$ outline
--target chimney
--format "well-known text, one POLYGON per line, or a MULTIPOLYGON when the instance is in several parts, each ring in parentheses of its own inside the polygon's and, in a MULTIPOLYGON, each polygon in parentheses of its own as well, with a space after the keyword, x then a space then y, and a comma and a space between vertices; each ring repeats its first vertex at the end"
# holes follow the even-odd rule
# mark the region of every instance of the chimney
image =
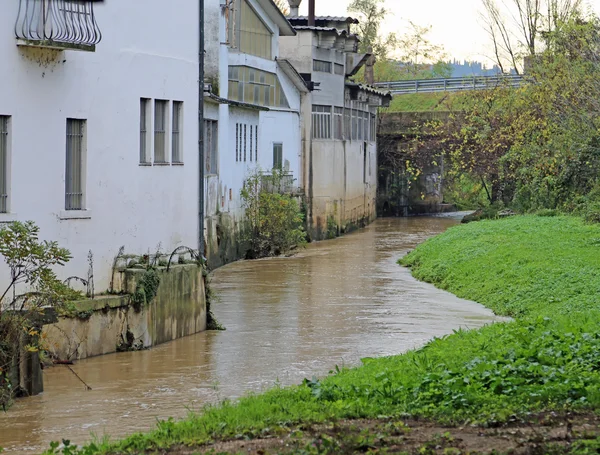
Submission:
POLYGON ((308 21, 308 25, 314 27, 315 25, 315 0, 309 0, 309 6, 308 21))
POLYGON ((374 74, 374 68, 376 61, 373 51, 372 47, 367 48, 367 54, 370 54, 365 64, 365 82, 370 85, 373 85, 375 81, 374 74))
POLYGON ((299 15, 299 7, 302 1, 303 0, 288 0, 288 1, 290 8, 290 17, 298 17, 299 15))

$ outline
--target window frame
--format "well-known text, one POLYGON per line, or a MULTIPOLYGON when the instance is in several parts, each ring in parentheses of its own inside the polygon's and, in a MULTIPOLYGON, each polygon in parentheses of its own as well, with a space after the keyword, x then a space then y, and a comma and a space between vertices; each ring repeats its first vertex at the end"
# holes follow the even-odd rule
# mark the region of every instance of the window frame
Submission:
POLYGON ((332 62, 324 60, 317 59, 313 59, 313 71, 316 72, 320 72, 327 73, 331 74, 333 66, 332 62))
POLYGON ((139 165, 151 165, 152 161, 152 138, 151 134, 152 128, 151 115, 152 117, 151 99, 142 97, 140 100, 140 146, 139 165))
POLYGON ((170 164, 168 160, 169 154, 169 143, 168 139, 169 133, 169 101, 162 99, 154 99, 154 113, 153 118, 154 122, 153 127, 153 165, 166 165, 170 164), (159 115, 162 111, 162 117, 159 115), (160 112, 158 107, 161 106, 160 112))
POLYGON ((272 146, 273 156, 273 162, 272 169, 275 170, 283 171, 283 142, 273 142, 272 146))
POLYGON ((11 173, 10 133, 11 123, 11 116, 5 115, 0 115, 0 214, 5 214, 10 213, 10 199, 11 187, 10 183, 11 173))
POLYGON ((65 167, 65 211, 69 212, 86 210, 86 180, 87 158, 87 119, 66 118, 65 167), (80 156, 73 157, 74 152, 80 156), (77 130, 74 134, 74 126, 77 130), (74 139, 77 136, 79 140, 74 139), (75 201, 72 200, 75 195, 75 201))
POLYGON ((312 138, 318 140, 327 140, 332 138, 332 106, 320 105, 312 104, 312 138))
POLYGON ((171 134, 171 163, 174 164, 180 165, 184 164, 183 155, 183 101, 174 100, 172 103, 171 134))

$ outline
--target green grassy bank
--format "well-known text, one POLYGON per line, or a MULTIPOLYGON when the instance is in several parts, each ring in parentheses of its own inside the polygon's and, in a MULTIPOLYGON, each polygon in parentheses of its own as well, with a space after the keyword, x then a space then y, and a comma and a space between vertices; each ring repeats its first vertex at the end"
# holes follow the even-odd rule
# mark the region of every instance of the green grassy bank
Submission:
POLYGON ((416 277, 436 284, 462 297, 477 300, 498 313, 515 317, 515 322, 493 325, 474 331, 459 331, 449 336, 434 340, 422 349, 402 355, 378 359, 365 359, 363 367, 338 370, 325 379, 308 381, 299 386, 274 389, 264 394, 245 398, 236 403, 225 402, 180 422, 163 422, 151 433, 134 435, 120 442, 93 445, 68 453, 134 452, 167 448, 180 445, 197 445, 228 438, 251 437, 287 433, 299 423, 328 422, 346 418, 424 417, 447 423, 475 422, 488 425, 548 410, 598 410, 600 406, 600 225, 587 225, 577 218, 526 216, 457 226, 423 244, 401 261, 411 267, 416 277))

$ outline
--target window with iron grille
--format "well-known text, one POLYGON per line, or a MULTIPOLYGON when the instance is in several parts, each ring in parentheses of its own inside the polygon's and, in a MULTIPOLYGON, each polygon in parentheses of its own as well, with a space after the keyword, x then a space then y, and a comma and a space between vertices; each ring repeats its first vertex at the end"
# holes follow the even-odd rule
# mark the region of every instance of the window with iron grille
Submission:
POLYGON ((236 123, 236 143, 235 148, 236 158, 236 162, 240 161, 239 160, 239 123, 236 123))
POLYGON ((243 126, 243 161, 246 162, 247 160, 247 126, 245 123, 243 126))
POLYGON ((334 73, 337 75, 344 75, 344 66, 343 64, 335 63, 334 66, 334 73))
POLYGON ((344 109, 340 107, 334 107, 333 124, 333 138, 335 139, 342 140, 344 137, 344 109))
POLYGON ((258 159, 258 127, 256 124, 255 129, 255 160, 257 163, 258 159))
POLYGON ((150 99, 142 98, 140 100, 140 164, 149 164, 151 160, 150 159, 150 135, 149 137, 150 129, 150 99))
POLYGON ((274 143, 273 146, 273 169, 282 170, 283 168, 283 144, 281 143, 274 143))
POLYGON ((249 145, 250 143, 249 149, 250 147, 249 160, 252 161, 253 161, 253 145, 254 147, 253 135, 254 129, 252 125, 250 125, 250 136, 249 145))
POLYGON ((168 101, 164 100, 155 100, 154 107, 154 163, 162 164, 167 163, 167 123, 168 101))
POLYGON ((217 165, 218 161, 218 122, 214 120, 204 120, 204 146, 205 168, 205 174, 210 175, 218 173, 217 165))
POLYGON ((313 60, 313 71, 331 73, 332 67, 332 63, 327 61, 319 60, 314 59, 316 60, 313 60))
POLYGON ((312 110, 312 123, 313 139, 331 139, 331 106, 313 105, 312 110))
POLYGON ((65 184, 65 210, 84 210, 84 193, 85 169, 84 163, 85 155, 85 131, 86 121, 79 119, 67 119, 66 132, 66 161, 65 184))
POLYGON ((8 180, 9 176, 8 161, 8 152, 9 116, 0 116, 0 213, 8 213, 8 197, 9 187, 8 180))
POLYGON ((171 146, 172 162, 173 163, 183 164, 183 159, 182 127, 183 123, 182 119, 183 113, 183 102, 179 101, 173 101, 172 106, 172 128, 171 132, 172 142, 171 146))

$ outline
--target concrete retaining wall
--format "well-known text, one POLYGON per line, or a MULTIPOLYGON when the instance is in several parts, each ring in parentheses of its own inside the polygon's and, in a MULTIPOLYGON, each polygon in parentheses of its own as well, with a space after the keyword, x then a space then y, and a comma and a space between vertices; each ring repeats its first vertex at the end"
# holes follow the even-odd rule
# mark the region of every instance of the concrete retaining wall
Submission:
MULTIPOLYGON (((131 295, 100 296, 92 300, 87 300, 76 303, 80 318, 70 318, 60 317, 57 323, 44 326, 43 331, 46 335, 50 353, 59 360, 76 360, 115 352, 120 349, 141 349, 170 341, 206 330, 206 307, 203 275, 201 268, 194 264, 187 265, 173 265, 168 272, 163 268, 159 268, 160 283, 156 296, 149 304, 137 306, 131 304, 131 295)), ((144 269, 127 269, 116 273, 116 288, 128 294, 133 294, 145 271, 144 269)))

